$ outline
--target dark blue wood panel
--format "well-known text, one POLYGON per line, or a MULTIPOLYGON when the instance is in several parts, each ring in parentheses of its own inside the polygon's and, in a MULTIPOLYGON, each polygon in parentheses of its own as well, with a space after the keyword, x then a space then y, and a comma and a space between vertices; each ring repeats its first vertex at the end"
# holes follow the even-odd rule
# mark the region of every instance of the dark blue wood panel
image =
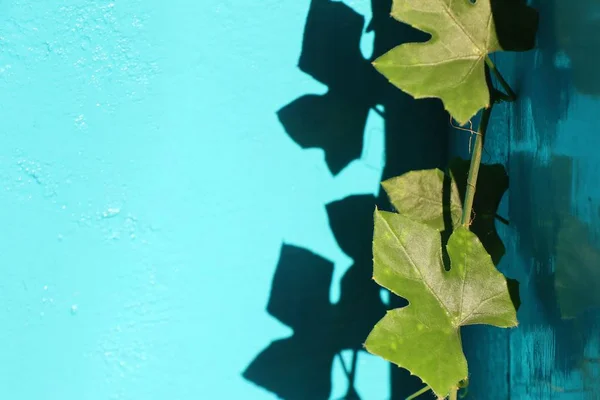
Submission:
MULTIPOLYGON (((511 105, 500 105, 495 107, 483 162, 501 162, 506 166, 510 179, 510 191, 499 212, 511 220, 508 227, 498 224, 507 252, 499 267, 507 275, 520 280, 522 305, 518 313, 520 326, 511 330, 479 327, 465 335, 465 345, 469 360, 471 377, 470 399, 600 399, 600 314, 593 308, 600 304, 600 159, 600 69, 598 65, 600 50, 600 2, 589 0, 553 0, 533 5, 540 10, 539 44, 536 50, 519 54, 502 54, 492 57, 519 94, 519 100, 511 105)), ((468 156, 468 134, 455 132, 452 153, 468 156)))

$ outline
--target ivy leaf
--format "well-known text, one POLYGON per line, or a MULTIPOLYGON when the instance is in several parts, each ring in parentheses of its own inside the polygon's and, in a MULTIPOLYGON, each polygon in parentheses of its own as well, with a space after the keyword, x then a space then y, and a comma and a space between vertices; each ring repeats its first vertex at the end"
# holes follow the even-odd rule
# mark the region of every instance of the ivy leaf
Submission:
MULTIPOLYGON (((382 184, 392 203, 399 213, 440 231, 448 229, 451 223, 450 230, 460 225, 462 214, 462 206, 465 196, 467 179, 470 161, 457 158, 450 162, 450 176, 446 175, 439 169, 412 171, 400 176, 386 180, 382 184)), ((482 164, 478 175, 477 190, 473 205, 473 217, 470 229, 480 240, 492 259, 494 265, 498 265, 505 252, 505 247, 496 229, 496 213, 502 198, 508 187, 508 177, 504 167, 500 164, 482 164)), ((508 278, 508 287, 516 309, 520 307, 519 281, 508 278)))
POLYGON ((391 310, 376 325, 367 339, 365 345, 368 351, 409 370, 413 374, 418 375, 439 397, 444 397, 468 376, 467 362, 462 350, 460 335, 460 326, 478 324, 487 324, 502 327, 512 327, 517 325, 516 314, 508 292, 505 278, 494 266, 491 259, 476 236, 464 227, 456 228, 450 237, 447 248, 451 263, 451 271, 445 271, 442 259, 441 238, 438 230, 398 214, 376 210, 373 248, 374 258, 374 278, 378 284, 407 299, 410 303, 407 307, 391 310))
POLYGON ((485 76, 485 60, 489 53, 502 50, 496 33, 490 0, 477 0, 474 4, 469 0, 394 0, 391 13, 394 18, 432 35, 431 39, 423 43, 406 43, 397 47, 375 60, 374 67, 393 84, 416 98, 438 97, 443 101, 444 106, 457 122, 464 124, 481 109, 489 106, 490 95, 485 76))
POLYGON ((460 224, 462 213, 462 205, 459 192, 456 184, 453 180, 449 185, 448 202, 444 198, 444 185, 447 178, 441 170, 437 169, 411 171, 397 177, 391 178, 383 182, 382 185, 395 209, 401 214, 413 220, 427 225, 439 231, 445 230, 446 226, 444 219, 444 210, 449 210, 452 226, 460 224))
MULTIPOLYGON (((464 199, 469 166, 469 160, 455 159, 450 164, 451 177, 444 174, 441 170, 437 169, 414 171, 384 181, 382 185, 389 197, 391 202, 399 213, 411 219, 425 224, 437 230, 442 231, 448 228, 447 223, 452 222, 452 229, 460 224, 462 213, 462 204, 464 199), (445 210, 449 215, 445 216, 445 210)), ((477 184, 477 190, 473 206, 473 219, 470 228, 480 239, 496 265, 504 254, 505 248, 495 228, 496 211, 505 192, 508 188, 508 177, 504 168, 501 164, 481 164, 477 184)))

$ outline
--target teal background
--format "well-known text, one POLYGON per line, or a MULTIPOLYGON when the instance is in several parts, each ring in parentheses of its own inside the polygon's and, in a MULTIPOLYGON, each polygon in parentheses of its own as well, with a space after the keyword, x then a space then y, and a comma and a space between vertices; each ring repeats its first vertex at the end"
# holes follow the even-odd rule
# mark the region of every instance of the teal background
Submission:
MULTIPOLYGON (((479 399, 591 400, 600 398, 600 321, 598 310, 600 303, 600 198, 598 149, 600 145, 598 118, 600 87, 600 71, 597 67, 600 53, 600 38, 597 33, 600 26, 600 2, 593 0, 576 1, 530 1, 539 12, 540 21, 537 48, 529 52, 497 54, 492 57, 518 94, 518 102, 494 107, 482 162, 505 164, 510 182, 510 188, 498 212, 510 221, 510 225, 495 223, 507 249, 499 267, 505 274, 520 281, 521 307, 518 312, 519 328, 508 330, 474 327, 465 330, 468 337, 467 351, 471 375, 470 398, 479 399)), ((455 136, 451 147, 455 153, 468 157, 468 135, 455 136)))
MULTIPOLYGON (((285 134, 274 111, 304 93, 324 93, 327 88, 296 68, 309 1, 266 1, 244 5, 229 1, 179 2, 66 0, 38 2, 18 1, 0 3, 0 256, 3 274, 0 283, 0 399, 274 399, 272 395, 241 377, 249 362, 272 340, 288 336, 293 332, 264 311, 282 242, 305 247, 336 264, 330 300, 339 298, 339 279, 353 262, 339 247, 329 228, 325 204, 352 194, 378 194, 385 158, 384 120, 374 111, 369 114, 362 156, 334 177, 327 167, 322 149, 302 149, 285 134)), ((600 345, 597 312, 583 311, 567 322, 559 317, 560 305, 578 309, 600 304, 599 252, 598 117, 600 86, 598 33, 600 4, 595 0, 532 2, 541 11, 538 50, 493 57, 519 95, 519 102, 494 109, 483 162, 501 162, 507 167, 511 186, 499 212, 511 221, 508 227, 497 225, 508 251, 499 268, 521 282, 520 328, 509 331, 477 327, 468 329, 466 347, 472 375, 469 399, 598 399, 600 345), (560 298, 556 289, 557 275, 568 288, 560 298)), ((364 400, 388 399, 390 395, 390 369, 382 361, 361 352, 356 385, 364 400)), ((469 139, 466 133, 452 132, 448 154, 468 156, 469 139)), ((334 399, 344 395, 347 382, 336 360, 332 373, 334 399)), ((406 137, 420 137, 425 118, 417 114, 406 120, 406 137)), ((372 53, 373 33, 364 32, 360 50, 367 59, 372 53)), ((344 2, 366 17, 371 13, 369 0, 344 2)), ((405 153, 422 154, 430 142, 416 150, 407 145, 405 153)))

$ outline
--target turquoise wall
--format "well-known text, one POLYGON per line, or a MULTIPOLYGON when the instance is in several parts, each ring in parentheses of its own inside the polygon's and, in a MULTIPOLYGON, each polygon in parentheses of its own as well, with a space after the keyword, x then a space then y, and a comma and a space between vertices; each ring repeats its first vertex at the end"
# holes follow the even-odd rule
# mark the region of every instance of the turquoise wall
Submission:
MULTIPOLYGON (((329 147, 302 144, 284 125, 277 112, 305 94, 350 98, 341 88, 361 86, 354 75, 338 87, 298 68, 310 4, 335 5, 359 33, 353 40, 354 60, 360 65, 413 34, 387 16, 389 0, 263 2, 248 6, 226 1, 190 2, 62 0, 41 2, 17 1, 0 3, 0 250, 3 278, 0 282, 0 399, 272 399, 277 397, 243 375, 269 344, 299 333, 267 309, 285 248, 303 249, 331 268, 331 285, 326 288, 326 306, 341 304, 344 276, 363 260, 354 252, 355 242, 340 239, 339 231, 353 232, 352 218, 383 202, 377 182, 409 170, 446 165, 445 156, 468 155, 469 138, 464 132, 447 134, 448 120, 437 101, 413 101, 396 90, 368 80, 359 98, 373 97, 358 110, 364 115, 357 154, 333 166, 334 145, 351 141, 331 134, 329 147), (347 215, 332 217, 343 203, 347 215)), ((494 109, 483 162, 504 163, 510 178, 510 188, 499 211, 511 225, 497 225, 507 250, 499 269, 521 282, 520 328, 510 331, 470 326, 463 335, 471 370, 470 399, 597 399, 600 391, 598 316, 586 306, 600 305, 600 268, 597 110, 600 91, 598 0, 532 1, 541 14, 537 49, 526 53, 496 55, 494 59, 519 94, 519 102, 494 109), (561 312, 573 314, 570 320, 561 319, 561 312)), ((419 386, 402 372, 360 351, 354 385, 363 400, 401 399, 419 386)), ((330 398, 339 399, 347 393, 348 381, 339 358, 331 356, 326 371, 332 383, 330 398)), ((347 31, 334 17, 328 36, 347 31)), ((341 107, 337 123, 354 115, 354 109, 341 107)), ((353 352, 346 349, 340 354, 350 366, 353 352)), ((326 344, 315 341, 315 354, 326 344)), ((384 293, 381 304, 390 305, 384 293)))
MULTIPOLYGON (((0 3, 0 222, 0 250, 3 278, 0 282, 0 342, 4 344, 0 359, 0 399, 270 399, 276 397, 241 377, 247 365, 273 340, 291 335, 291 329, 267 314, 265 309, 281 246, 284 242, 309 249, 335 264, 330 296, 334 302, 339 294, 339 280, 353 260, 340 249, 328 224, 325 204, 352 194, 377 194, 383 159, 382 118, 372 111, 368 117, 363 155, 334 177, 327 167, 322 149, 303 149, 287 136, 274 112, 304 93, 324 93, 327 87, 297 69, 309 1, 268 1, 250 5, 227 1, 194 2, 64 0, 39 2, 17 1, 0 3)), ((389 394, 389 370, 384 363, 361 352, 357 388, 366 398, 383 399, 389 394)), ((348 385, 338 361, 334 362, 332 396, 342 397, 348 385)), ((369 0, 347 2, 357 13, 370 14, 369 0)), ((361 46, 367 58, 372 50, 372 36, 367 35, 361 46)))

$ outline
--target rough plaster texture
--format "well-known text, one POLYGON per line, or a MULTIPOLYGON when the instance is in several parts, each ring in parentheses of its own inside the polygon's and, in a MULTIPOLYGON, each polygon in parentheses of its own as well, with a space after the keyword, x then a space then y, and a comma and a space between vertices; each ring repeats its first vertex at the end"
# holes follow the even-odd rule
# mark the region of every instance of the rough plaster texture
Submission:
MULTIPOLYGON (((327 169, 321 151, 303 151, 285 135, 273 112, 301 93, 324 91, 323 87, 296 69, 308 1, 282 2, 270 0, 248 7, 229 1, 193 2, 64 0, 39 2, 17 1, 0 3, 0 253, 3 275, 0 285, 0 354, 0 399, 271 399, 271 395, 241 378, 241 372, 266 343, 291 332, 264 311, 281 242, 298 243, 335 262, 337 280, 351 262, 337 245, 328 226, 323 204, 351 193, 376 193, 382 154, 378 116, 370 119, 368 130, 374 138, 366 159, 356 162, 334 179, 327 169)), ((358 386, 362 393, 385 398, 388 369, 383 362, 364 356, 358 386)), ((345 379, 338 364, 333 372, 335 396, 344 394, 345 379)), ((354 7, 369 9, 368 0, 354 3, 354 7)))
MULTIPOLYGON (((0 399, 268 399, 274 397, 243 380, 240 373, 268 341, 291 333, 263 311, 281 241, 302 245, 335 262, 337 280, 351 261, 337 246, 327 224, 324 203, 353 193, 376 193, 382 158, 381 121, 374 115, 369 120, 365 156, 335 178, 327 171, 321 151, 303 151, 286 137, 273 112, 303 92, 322 92, 325 88, 295 69, 308 1, 280 2, 270 0, 249 8, 227 1, 191 2, 61 0, 40 2, 18 1, 0 3, 0 254, 3 274, 0 283, 0 340, 4 345, 0 358, 0 399)), ((519 93, 519 102, 495 110, 483 160, 505 163, 512 185, 500 211, 512 221, 509 227, 499 227, 508 250, 500 269, 521 280, 520 329, 508 331, 475 328, 475 340, 466 345, 472 373, 471 399, 598 399, 598 323, 594 312, 567 323, 558 319, 553 277, 558 260, 565 259, 555 233, 574 223, 577 233, 570 238, 597 250, 599 193, 598 184, 598 73, 589 66, 598 65, 597 2, 556 0, 533 5, 541 10, 539 49, 518 56, 498 55, 497 63, 519 93)), ((365 399, 386 399, 388 369, 374 358, 364 358, 358 385, 365 399)), ((571 263, 585 284, 580 293, 598 287, 592 255, 586 262, 571 263)), ((338 364, 333 371, 335 396, 344 394, 344 380, 338 364)), ((468 141, 463 134, 452 151, 467 155, 468 141)), ((360 13, 369 13, 369 1, 347 1, 360 13)))

